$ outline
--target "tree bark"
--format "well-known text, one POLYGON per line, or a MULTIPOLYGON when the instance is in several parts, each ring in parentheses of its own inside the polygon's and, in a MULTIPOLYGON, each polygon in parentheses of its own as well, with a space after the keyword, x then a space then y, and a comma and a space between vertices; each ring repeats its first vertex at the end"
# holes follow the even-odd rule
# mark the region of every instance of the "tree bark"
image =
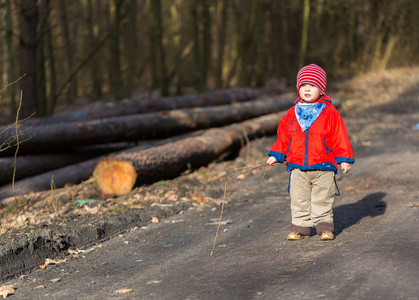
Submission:
MULTIPOLYGON (((19 128, 22 132, 20 138, 19 153, 41 153, 57 151, 91 145, 128 141, 135 141, 168 137, 200 129, 223 126, 278 111, 284 110, 293 106, 293 101, 287 100, 280 101, 274 97, 250 102, 205 108, 187 109, 128 116, 85 122, 61 123, 53 125, 43 125, 26 128, 19 128)), ((13 127, 0 135, 0 144, 13 138, 15 131, 13 127)), ((12 154, 14 146, 0 153, 3 156, 12 154)))

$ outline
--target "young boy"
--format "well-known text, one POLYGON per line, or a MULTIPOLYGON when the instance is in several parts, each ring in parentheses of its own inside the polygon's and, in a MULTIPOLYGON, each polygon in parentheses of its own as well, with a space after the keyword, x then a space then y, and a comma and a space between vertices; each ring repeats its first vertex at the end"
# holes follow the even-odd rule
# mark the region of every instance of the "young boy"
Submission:
POLYGON ((268 154, 270 156, 267 162, 271 167, 277 162, 287 164, 287 170, 290 174, 289 191, 291 199, 292 224, 291 233, 287 235, 287 240, 298 240, 309 237, 311 229, 314 226, 321 240, 334 240, 334 232, 333 213, 332 208, 336 191, 335 173, 337 173, 337 164, 341 165, 343 173, 349 172, 354 161, 353 152, 343 120, 338 111, 332 106, 330 97, 325 96, 327 79, 325 71, 313 63, 302 68, 297 75, 297 89, 299 98, 296 100, 295 104, 280 121, 277 133, 278 137, 268 154))

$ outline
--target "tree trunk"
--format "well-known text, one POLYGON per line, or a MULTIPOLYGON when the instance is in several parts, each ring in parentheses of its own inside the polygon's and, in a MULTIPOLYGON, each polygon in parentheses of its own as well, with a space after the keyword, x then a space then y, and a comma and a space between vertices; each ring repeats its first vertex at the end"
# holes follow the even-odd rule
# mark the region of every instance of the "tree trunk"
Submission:
POLYGON ((138 6, 137 0, 131 0, 128 4, 128 13, 127 13, 129 21, 127 27, 128 27, 127 32, 129 34, 125 34, 125 41, 126 55, 126 59, 124 62, 125 65, 128 65, 125 80, 124 78, 125 86, 125 97, 131 97, 133 92, 135 75, 138 63, 137 60, 133 59, 135 57, 138 50, 138 39, 134 38, 138 30, 137 26, 138 6))
POLYGON ((228 22, 229 1, 224 1, 219 4, 221 12, 220 15, 220 19, 218 26, 218 30, 217 53, 217 59, 215 68, 216 88, 222 88, 223 84, 223 75, 224 57, 224 53, 225 43, 227 31, 226 30, 228 22))
POLYGON ((304 66, 306 53, 307 50, 308 40, 309 21, 310 15, 310 0, 304 0, 303 21, 300 51, 299 66, 300 68, 304 66))
POLYGON ((202 0, 202 28, 203 26, 202 38, 202 85, 201 83, 202 88, 206 88, 207 84, 209 69, 209 64, 211 57, 211 46, 212 42, 210 33, 211 29, 210 5, 209 0, 202 0))
POLYGON ((14 192, 12 184, 6 185, 0 188, 0 199, 13 196, 14 194, 19 195, 37 191, 48 190, 51 188, 51 181, 53 176, 55 187, 60 188, 69 183, 79 183, 89 178, 93 171, 95 166, 100 161, 101 160, 97 158, 80 163, 55 170, 31 177, 26 178, 14 183, 14 192))
POLYGON ((114 12, 112 30, 112 53, 113 71, 114 75, 113 82, 114 90, 117 100, 121 100, 125 97, 123 83, 121 65, 120 45, 121 35, 121 12, 122 0, 114 0, 114 12))
POLYGON ((252 100, 256 97, 256 91, 249 89, 244 89, 236 88, 216 91, 207 93, 202 95, 194 95, 174 97, 166 97, 159 99, 152 99, 124 100, 119 102, 103 104, 85 108, 66 115, 50 117, 51 118, 38 119, 32 118, 23 122, 27 124, 42 125, 65 122, 86 121, 117 116, 137 114, 160 111, 187 108, 212 106, 252 100))
POLYGON ((166 65, 165 48, 163 45, 163 28, 161 12, 161 0, 152 0, 152 4, 155 22, 155 28, 156 32, 155 32, 157 40, 157 48, 160 71, 160 79, 161 96, 169 96, 169 86, 168 77, 166 69, 166 65))
MULTIPOLYGON (((103 148, 103 149, 69 152, 65 153, 32 155, 21 155, 16 158, 16 169, 15 180, 19 180, 66 166, 74 164, 103 155, 112 151, 112 149, 103 148)), ((14 157, 8 157, 6 158, 0 158, 0 186, 13 182, 12 181, 14 170, 14 157)))
MULTIPOLYGON (((61 123, 53 125, 43 125, 21 128, 19 153, 41 153, 57 151, 90 145, 129 141, 136 141, 150 139, 162 138, 206 128, 217 127, 261 116, 277 111, 285 110, 293 106, 293 101, 287 100, 280 101, 274 98, 270 98, 250 102, 204 108, 187 109, 111 118, 86 122, 61 123)), ((13 127, 0 135, 0 144, 13 138, 15 131, 13 127)), ((0 153, 3 156, 13 154, 14 146, 0 153)))
POLYGON ((45 33, 46 49, 49 73, 49 80, 48 84, 49 88, 49 91, 46 97, 46 113, 47 117, 52 115, 56 104, 56 97, 57 85, 56 81, 57 75, 56 71, 54 49, 52 31, 52 27, 50 23, 50 15, 51 11, 50 4, 50 0, 44 0, 44 7, 46 31, 45 33))
POLYGON ((276 134, 275 133, 282 114, 273 114, 237 124, 234 124, 223 128, 206 130, 201 136, 188 138, 172 143, 137 152, 123 153, 112 158, 98 163, 93 174, 98 185, 104 193, 111 194, 122 195, 127 193, 135 186, 147 184, 166 179, 171 179, 179 175, 186 170, 198 168, 206 165, 215 160, 224 154, 238 149, 244 146, 244 140, 252 140, 259 137, 276 134), (133 185, 127 188, 127 181, 133 185))
POLYGON ((177 1, 171 5, 171 16, 172 38, 172 43, 176 54, 175 59, 175 66, 173 71, 169 77, 169 83, 175 75, 177 76, 176 89, 176 95, 181 95, 183 87, 183 80, 182 57, 182 49, 184 46, 184 42, 182 30, 183 24, 181 6, 181 1, 177 1))
POLYGON ((39 18, 37 42, 37 91, 38 107, 37 116, 44 117, 48 116, 46 111, 47 101, 46 93, 47 83, 47 73, 46 67, 47 65, 45 52, 46 46, 45 32, 48 30, 46 25, 46 21, 44 12, 43 12, 45 8, 42 2, 45 1, 40 1, 38 9, 39 18))
POLYGON ((27 117, 35 113, 39 110, 38 101, 37 76, 37 38, 38 16, 38 9, 36 1, 30 0, 21 0, 18 2, 20 13, 20 27, 21 31, 20 48, 20 74, 25 75, 20 81, 23 96, 22 111, 22 116, 27 117))
MULTIPOLYGON (((13 44, 12 37, 13 23, 11 5, 10 0, 1 0, 1 7, 2 11, 1 16, 1 25, 4 29, 2 37, 3 37, 2 50, 2 77, 3 81, 2 83, 2 87, 7 83, 9 84, 14 81, 18 79, 15 69, 15 59, 13 51, 13 44)), ((11 91, 8 93, 10 96, 10 111, 15 112, 18 106, 17 101, 17 87, 13 84, 7 88, 11 91)))
MULTIPOLYGON (((59 14, 61 22, 60 22, 62 33, 61 35, 64 43, 63 47, 65 48, 66 60, 69 75, 73 72, 74 68, 73 64, 73 51, 70 34, 69 22, 68 17, 66 0, 59 0, 59 14)), ((66 101, 68 103, 73 103, 75 96, 74 89, 69 88, 66 101)), ((70 83, 70 86, 73 87, 73 83, 70 83)))
POLYGON ((154 89, 158 87, 159 83, 158 68, 158 61, 155 49, 157 48, 157 38, 155 32, 155 23, 156 21, 154 16, 152 10, 151 4, 153 0, 147 0, 148 18, 149 43, 149 49, 151 64, 151 80, 150 95, 154 89))
POLYGON ((266 45, 268 45, 267 30, 265 22, 268 16, 265 5, 265 1, 262 0, 258 7, 258 12, 256 17, 258 26, 259 26, 258 31, 256 34, 257 38, 256 39, 256 45, 254 67, 255 78, 254 82, 256 87, 262 87, 264 86, 267 70, 269 70, 267 62, 267 55, 268 53, 266 45))
MULTIPOLYGON (((91 41, 89 52, 92 52, 100 43, 100 33, 101 33, 99 21, 99 13, 100 1, 98 2, 95 0, 89 0, 87 4, 88 6, 88 35, 91 41)), ((102 72, 103 68, 100 55, 96 54, 91 60, 90 65, 90 69, 92 84, 92 97, 96 99, 102 97, 102 92, 103 76, 102 72)))

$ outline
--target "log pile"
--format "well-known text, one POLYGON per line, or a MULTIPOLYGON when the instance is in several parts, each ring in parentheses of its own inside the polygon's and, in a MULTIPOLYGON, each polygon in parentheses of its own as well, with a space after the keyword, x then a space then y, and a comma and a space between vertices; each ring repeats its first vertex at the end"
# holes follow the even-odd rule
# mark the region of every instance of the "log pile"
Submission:
MULTIPOLYGON (((189 168, 196 168, 207 164, 229 151, 236 150, 243 145, 244 136, 249 140, 265 135, 275 134, 279 120, 278 112, 288 110, 293 104, 295 93, 281 96, 248 99, 253 95, 248 90, 236 101, 231 96, 226 100, 230 104, 224 104, 220 99, 220 92, 211 105, 199 103, 199 107, 139 113, 135 108, 130 109, 134 114, 119 116, 110 116, 106 118, 80 121, 40 123, 34 126, 19 124, 20 140, 25 140, 19 146, 19 155, 27 155, 27 160, 34 162, 32 166, 23 168, 40 170, 40 174, 29 173, 25 176, 20 168, 21 180, 15 182, 13 193, 11 183, 0 187, 0 199, 17 194, 50 189, 52 175, 57 189, 69 183, 78 183, 93 176, 104 193, 122 195, 128 192, 135 186, 151 183, 160 180, 173 178, 189 168), (79 150, 87 147, 106 148, 112 149, 113 143, 118 143, 114 153, 101 152, 89 157, 66 159, 62 151, 79 150), (59 167, 48 162, 43 164, 55 168, 48 170, 35 166, 36 156, 41 160, 41 155, 60 156, 71 165, 59 167)), ((12 128, 0 134, 0 144, 12 140, 16 129, 12 128)), ((10 148, 0 152, 0 156, 12 156, 14 149, 10 148)), ((0 185, 6 181, 0 177, 0 185)))
MULTIPOLYGON (((26 141, 20 144, 19 150, 20 154, 54 152, 100 144, 105 144, 130 141, 134 141, 164 138, 196 130, 227 125, 289 108, 293 102, 289 100, 282 100, 275 97, 228 105, 223 105, 201 108, 181 109, 151 113, 122 116, 81 122, 69 122, 35 126, 21 127, 20 140, 26 141)), ((0 137, 0 145, 13 138, 16 134, 15 128, 9 128, 0 137)), ((0 152, 0 156, 11 156, 15 149, 11 148, 0 152)))

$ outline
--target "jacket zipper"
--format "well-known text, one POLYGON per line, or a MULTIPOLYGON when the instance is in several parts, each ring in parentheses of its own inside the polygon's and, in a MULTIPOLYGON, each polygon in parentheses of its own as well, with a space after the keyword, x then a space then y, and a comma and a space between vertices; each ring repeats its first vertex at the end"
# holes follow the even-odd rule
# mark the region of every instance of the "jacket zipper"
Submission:
POLYGON ((304 165, 305 169, 307 169, 308 165, 308 152, 309 136, 309 128, 308 128, 305 133, 305 148, 304 165))

